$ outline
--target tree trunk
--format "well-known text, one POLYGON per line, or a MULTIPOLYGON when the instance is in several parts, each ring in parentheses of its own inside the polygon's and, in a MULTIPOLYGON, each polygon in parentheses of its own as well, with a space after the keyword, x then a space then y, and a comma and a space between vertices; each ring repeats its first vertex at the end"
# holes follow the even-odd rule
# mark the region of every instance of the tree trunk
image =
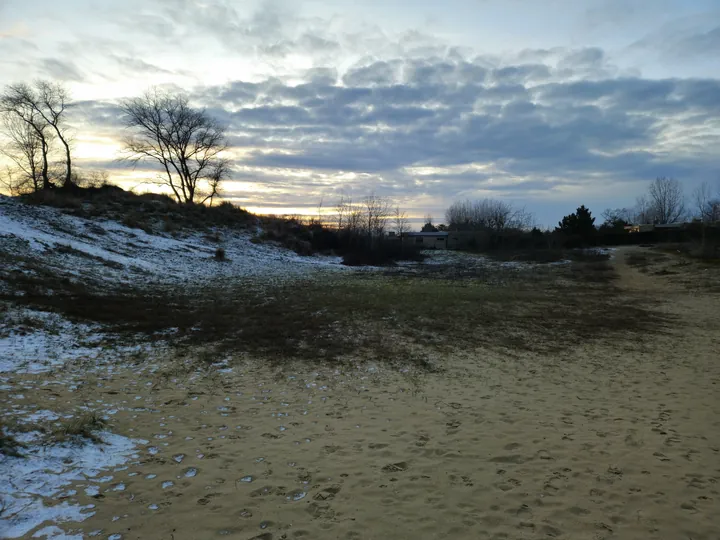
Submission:
POLYGON ((66 175, 63 186, 66 189, 72 187, 72 172, 71 155, 69 146, 63 139, 63 144, 65 145, 66 153, 66 175))
POLYGON ((41 174, 42 178, 43 190, 47 190, 52 187, 49 180, 48 171, 48 160, 47 156, 48 152, 48 146, 46 141, 43 138, 41 142, 42 162, 42 169, 41 174))
POLYGON ((56 126, 54 126, 59 139, 63 145, 65 149, 66 159, 66 172, 64 181, 62 187, 67 190, 73 186, 72 177, 72 170, 71 155, 70 148, 68 143, 62 135, 60 129, 56 126))

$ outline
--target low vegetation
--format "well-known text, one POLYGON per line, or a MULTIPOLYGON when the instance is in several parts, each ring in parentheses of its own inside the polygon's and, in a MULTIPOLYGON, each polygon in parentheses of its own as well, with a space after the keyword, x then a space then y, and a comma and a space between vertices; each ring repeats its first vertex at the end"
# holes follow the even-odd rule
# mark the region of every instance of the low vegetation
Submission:
POLYGON ((74 442, 80 439, 86 439, 95 442, 102 442, 97 433, 105 427, 106 423, 98 413, 91 411, 78 414, 63 422, 50 433, 49 440, 56 442, 74 442))
POLYGON ((485 347, 513 350, 563 351, 584 340, 601 339, 617 333, 660 331, 663 321, 637 301, 631 302, 619 295, 613 284, 615 274, 611 265, 599 257, 556 267, 513 271, 484 267, 471 269, 462 264, 423 265, 411 274, 404 271, 309 280, 262 289, 239 283, 205 290, 169 291, 126 290, 103 294, 83 288, 54 283, 53 294, 43 294, 38 286, 22 282, 16 283, 25 292, 15 300, 30 307, 58 312, 73 320, 103 323, 113 333, 148 339, 168 339, 169 334, 177 344, 212 346, 217 352, 245 352, 279 363, 294 358, 335 362, 360 358, 402 363, 413 362, 426 367, 436 365, 432 358, 436 352, 485 347))
POLYGON ((22 455, 21 452, 23 445, 18 442, 10 432, 4 420, 0 419, 0 455, 11 456, 18 457, 22 455))
POLYGON ((718 259, 699 257, 694 249, 686 244, 666 244, 660 246, 643 248, 627 253, 626 258, 627 264, 635 268, 641 273, 651 276, 657 276, 665 278, 692 291, 702 293, 720 293, 720 273, 718 269, 718 259))
POLYGON ((57 189, 43 190, 21 196, 23 202, 60 208, 70 214, 89 219, 96 218, 112 219, 133 228, 143 229, 149 232, 180 232, 190 230, 206 231, 216 227, 245 229, 258 223, 258 218, 244 210, 228 202, 212 206, 196 204, 180 204, 167 195, 152 193, 137 194, 112 185, 103 185, 96 187, 73 187, 69 189, 57 189))

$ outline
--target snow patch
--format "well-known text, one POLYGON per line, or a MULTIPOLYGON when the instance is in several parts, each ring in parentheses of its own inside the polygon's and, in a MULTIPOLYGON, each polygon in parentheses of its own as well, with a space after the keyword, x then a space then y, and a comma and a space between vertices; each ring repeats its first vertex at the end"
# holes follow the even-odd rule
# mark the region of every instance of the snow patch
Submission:
POLYGON ((0 526, 7 538, 16 538, 24 535, 46 522, 58 523, 82 521, 91 515, 94 505, 81 506, 73 497, 59 504, 53 504, 58 498, 71 495, 65 488, 75 482, 91 482, 101 473, 125 463, 133 457, 137 443, 146 445, 146 441, 134 440, 115 434, 104 432, 99 434, 103 444, 97 444, 87 441, 82 444, 65 443, 46 446, 38 443, 37 439, 24 438, 28 446, 22 449, 23 457, 3 456, 0 460, 0 501, 5 510, 0 518, 0 526))

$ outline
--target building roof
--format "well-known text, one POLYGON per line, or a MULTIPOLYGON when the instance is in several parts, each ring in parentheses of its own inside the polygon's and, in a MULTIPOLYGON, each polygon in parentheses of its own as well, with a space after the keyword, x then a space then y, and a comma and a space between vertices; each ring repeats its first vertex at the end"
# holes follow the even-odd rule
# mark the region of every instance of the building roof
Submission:
POLYGON ((407 236, 411 236, 418 237, 416 236, 437 237, 443 237, 448 236, 449 232, 409 232, 404 234, 407 236))

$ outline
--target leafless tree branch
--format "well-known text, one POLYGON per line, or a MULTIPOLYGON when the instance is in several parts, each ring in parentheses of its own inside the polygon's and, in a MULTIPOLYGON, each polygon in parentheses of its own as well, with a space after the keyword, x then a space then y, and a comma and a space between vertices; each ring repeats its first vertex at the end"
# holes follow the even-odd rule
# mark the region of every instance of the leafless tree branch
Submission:
POLYGON ((144 162, 154 162, 160 164, 164 172, 160 182, 171 190, 179 203, 211 203, 218 194, 222 181, 229 176, 230 162, 221 156, 227 149, 224 129, 204 111, 192 108, 186 96, 174 95, 154 89, 138 98, 127 100, 122 104, 126 125, 136 132, 124 140, 125 159, 135 163, 144 162))

